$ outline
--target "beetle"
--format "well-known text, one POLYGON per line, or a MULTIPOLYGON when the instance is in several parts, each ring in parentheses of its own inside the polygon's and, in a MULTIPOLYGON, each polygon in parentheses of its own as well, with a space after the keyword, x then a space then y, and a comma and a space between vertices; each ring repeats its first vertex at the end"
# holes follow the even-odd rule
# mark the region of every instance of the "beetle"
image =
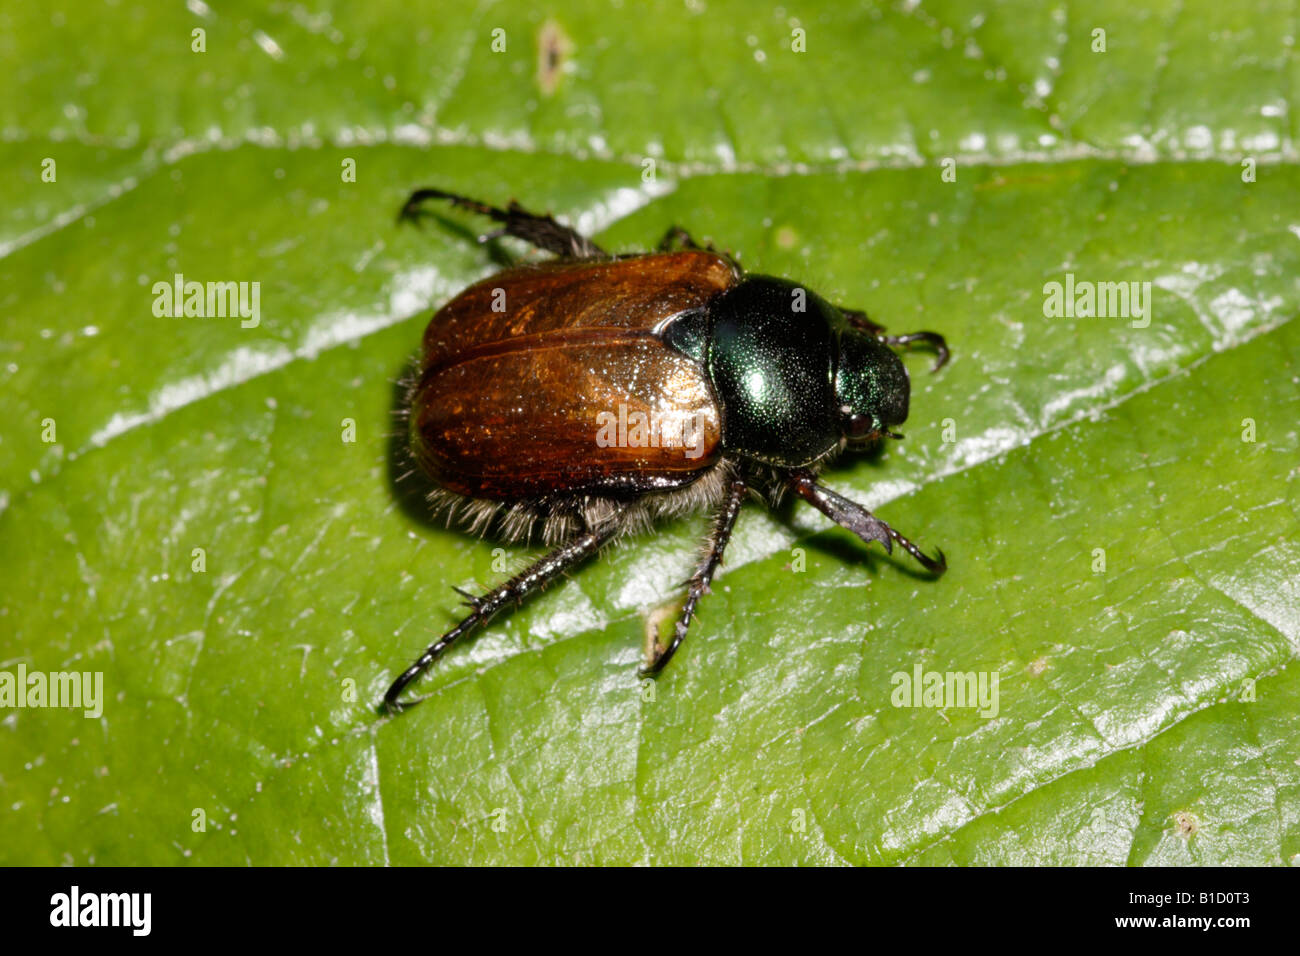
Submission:
POLYGON ((383 702, 391 713, 410 705, 401 695, 447 649, 512 603, 517 604, 622 535, 650 528, 657 519, 692 511, 711 510, 713 522, 669 644, 656 641, 641 676, 657 675, 676 653, 723 556, 743 501, 752 488, 776 503, 790 491, 865 541, 900 546, 937 578, 948 567, 941 551, 933 559, 867 509, 818 483, 817 472, 839 452, 902 436, 891 430, 907 419, 910 394, 909 374, 893 348, 921 344, 936 351, 935 372, 950 358, 945 339, 932 331, 890 336, 860 310, 837 307, 792 281, 744 272, 733 258, 698 244, 681 227, 671 227, 655 252, 614 256, 554 217, 531 213, 512 200, 504 209, 433 187, 413 191, 398 219, 416 221, 430 200, 445 200, 500 224, 480 242, 511 235, 554 257, 513 265, 468 287, 433 315, 405 393, 410 457, 435 485, 428 498, 435 509, 479 534, 491 530, 508 540, 542 539, 554 549, 505 583, 477 597, 459 590, 471 612, 430 646, 390 685, 383 702))

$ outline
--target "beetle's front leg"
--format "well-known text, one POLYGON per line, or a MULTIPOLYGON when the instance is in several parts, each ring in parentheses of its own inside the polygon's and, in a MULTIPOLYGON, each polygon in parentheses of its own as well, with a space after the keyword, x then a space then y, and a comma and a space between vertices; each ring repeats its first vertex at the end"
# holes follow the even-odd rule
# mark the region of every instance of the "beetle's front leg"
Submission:
POLYGON ((879 541, 892 554, 892 542, 896 542, 928 571, 937 576, 943 574, 947 568, 946 560, 941 550, 936 558, 928 557, 912 542, 860 505, 818 484, 810 471, 794 470, 787 479, 791 489, 836 523, 853 532, 866 542, 879 541))
POLYGON ((871 320, 865 311, 843 307, 839 307, 842 313, 853 327, 865 332, 871 336, 879 338, 884 334, 885 328, 871 320))
POLYGON ((895 335, 885 334, 885 328, 871 320, 864 311, 854 309, 842 308, 840 310, 854 327, 868 333, 884 344, 894 347, 903 347, 916 343, 923 343, 933 348, 938 356, 931 372, 937 371, 948 362, 950 355, 945 339, 937 333, 925 331, 895 335))

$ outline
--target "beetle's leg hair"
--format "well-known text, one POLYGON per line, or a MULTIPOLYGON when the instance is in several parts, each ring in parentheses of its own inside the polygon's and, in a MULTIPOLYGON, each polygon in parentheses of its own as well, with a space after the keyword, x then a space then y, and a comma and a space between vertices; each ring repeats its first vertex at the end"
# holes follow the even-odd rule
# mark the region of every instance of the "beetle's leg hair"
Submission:
POLYGON ((929 572, 937 576, 943 574, 947 567, 943 553, 939 550, 937 559, 927 556, 912 542, 860 505, 817 483, 810 471, 796 470, 790 473, 788 482, 791 489, 836 523, 858 535, 864 542, 879 541, 892 554, 892 543, 896 542, 929 572))
POLYGON ((925 331, 895 335, 885 334, 885 328, 870 320, 865 312, 853 309, 841 308, 842 312, 853 327, 866 332, 884 344, 893 347, 905 347, 918 342, 923 343, 933 348, 937 355, 937 359, 931 371, 936 372, 949 361, 950 353, 944 338, 937 333, 925 331))
POLYGON ((729 484, 726 496, 714 519, 714 523, 706 542, 706 550, 688 586, 687 597, 670 643, 665 647, 656 643, 654 658, 639 670, 639 677, 652 677, 660 673, 676 652, 685 637, 699 601, 709 590, 712 578, 722 558, 747 490, 745 480, 735 476, 729 484))
POLYGON ((471 602, 472 612, 458 624, 426 649, 424 653, 392 683, 384 698, 384 707, 394 714, 423 700, 400 701, 399 697, 407 686, 420 677, 453 643, 487 622, 509 603, 520 604, 529 596, 595 552, 617 535, 621 523, 616 520, 604 523, 600 530, 586 530, 546 555, 510 580, 471 602))
POLYGON ((531 213, 512 200, 506 210, 456 194, 433 188, 422 188, 414 191, 403 206, 399 219, 414 221, 418 218, 423 203, 431 199, 447 199, 454 205, 476 212, 502 224, 502 229, 482 238, 486 241, 504 234, 515 237, 563 258, 578 259, 607 258, 608 254, 592 241, 575 230, 558 222, 551 216, 531 213))

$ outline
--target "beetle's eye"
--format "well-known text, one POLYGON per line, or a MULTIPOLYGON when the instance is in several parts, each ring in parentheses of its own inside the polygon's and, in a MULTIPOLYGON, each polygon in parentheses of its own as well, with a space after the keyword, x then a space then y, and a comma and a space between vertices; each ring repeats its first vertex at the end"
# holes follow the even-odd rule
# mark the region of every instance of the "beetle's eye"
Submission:
POLYGON ((851 439, 859 439, 864 437, 875 430, 875 419, 869 415, 853 414, 846 417, 844 426, 846 436, 851 439))

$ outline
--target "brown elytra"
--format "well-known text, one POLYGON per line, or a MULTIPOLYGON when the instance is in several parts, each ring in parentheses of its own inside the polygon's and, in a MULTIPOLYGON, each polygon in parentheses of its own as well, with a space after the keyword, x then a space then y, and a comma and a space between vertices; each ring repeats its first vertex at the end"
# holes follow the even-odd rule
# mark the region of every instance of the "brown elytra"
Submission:
POLYGON ((708 301, 738 281, 740 273, 728 259, 711 251, 685 251, 600 261, 545 262, 514 267, 472 285, 437 312, 425 331, 418 383, 412 394, 411 446, 421 467, 444 488, 472 498, 510 500, 552 493, 615 493, 630 486, 669 489, 689 483, 721 455, 719 409, 703 367, 664 345, 658 333, 669 320, 708 301), (633 447, 597 443, 600 424, 608 415, 630 417, 637 413, 667 425, 652 445, 641 441, 633 447), (693 430, 675 427, 688 420, 693 430))

